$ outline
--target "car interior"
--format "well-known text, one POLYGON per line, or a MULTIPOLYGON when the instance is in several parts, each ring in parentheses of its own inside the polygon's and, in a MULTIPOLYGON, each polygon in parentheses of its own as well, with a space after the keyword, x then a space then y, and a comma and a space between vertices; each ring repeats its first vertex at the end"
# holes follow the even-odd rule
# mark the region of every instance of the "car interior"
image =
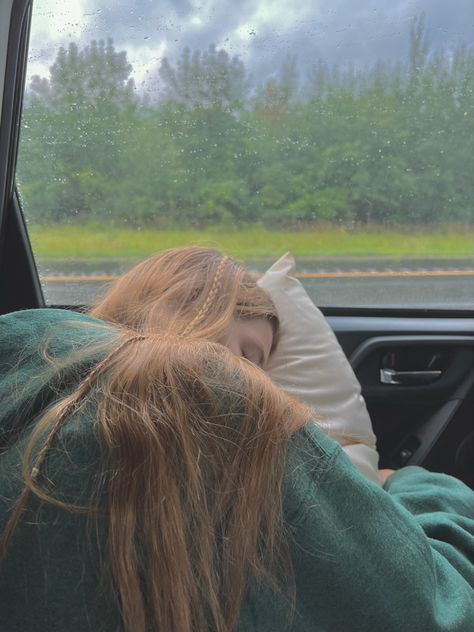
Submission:
MULTIPOLYGON (((358 378, 372 421, 380 455, 380 467, 397 469, 404 466, 415 465, 456 476, 474 489, 474 314, 471 310, 445 307, 437 309, 374 307, 334 307, 322 308, 358 378)), ((1 111, 0 152, 0 315, 17 310, 45 307, 46 303, 15 181, 15 173, 28 48, 29 24, 31 16, 31 3, 27 0, 3 0, 0 4, 0 89, 1 111)), ((77 309, 81 306, 53 305, 59 307, 77 309)))

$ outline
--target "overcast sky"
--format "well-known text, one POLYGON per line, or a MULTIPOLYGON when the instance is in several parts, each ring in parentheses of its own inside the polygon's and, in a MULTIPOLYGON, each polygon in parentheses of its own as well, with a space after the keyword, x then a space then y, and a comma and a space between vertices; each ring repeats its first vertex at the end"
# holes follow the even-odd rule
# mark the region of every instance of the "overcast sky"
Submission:
POLYGON ((85 45, 93 39, 113 38, 117 49, 128 51, 128 57, 134 68, 134 77, 138 87, 151 75, 155 75, 162 58, 176 59, 183 48, 204 49, 212 43, 240 57, 257 78, 268 76, 278 68, 286 55, 296 55, 300 64, 310 64, 320 59, 330 64, 351 62, 363 68, 378 59, 391 60, 404 59, 407 55, 410 24, 414 16, 426 15, 425 22, 433 48, 443 47, 448 49, 462 42, 473 44, 473 0, 113 0, 35 0, 30 46, 29 76, 37 73, 45 77, 58 49, 72 41, 85 45))

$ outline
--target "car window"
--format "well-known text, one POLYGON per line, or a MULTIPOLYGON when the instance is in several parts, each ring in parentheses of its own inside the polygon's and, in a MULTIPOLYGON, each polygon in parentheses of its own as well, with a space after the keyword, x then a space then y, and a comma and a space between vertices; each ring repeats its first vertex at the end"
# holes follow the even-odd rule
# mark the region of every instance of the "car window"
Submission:
POLYGON ((56 305, 86 304, 95 299, 114 278, 142 258, 169 247, 194 244, 212 245, 246 262, 254 270, 263 270, 288 249, 296 256, 299 276, 319 306, 352 307, 474 308, 472 217, 473 190, 472 7, 469 0, 452 3, 419 1, 315 3, 311 0, 241 3, 218 0, 146 3, 128 0, 121 2, 34 0, 16 182, 48 304, 56 305))

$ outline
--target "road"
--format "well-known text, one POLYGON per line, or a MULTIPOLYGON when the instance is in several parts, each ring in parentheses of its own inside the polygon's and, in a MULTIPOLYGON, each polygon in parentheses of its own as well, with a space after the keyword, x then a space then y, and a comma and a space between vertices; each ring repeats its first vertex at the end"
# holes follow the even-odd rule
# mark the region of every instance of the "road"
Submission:
MULTIPOLYGON (((447 259, 440 258, 399 260, 384 258, 298 258, 298 275, 315 303, 320 306, 355 307, 361 306, 468 309, 474 309, 474 272, 472 259, 447 259)), ((60 260, 38 261, 46 302, 51 305, 83 305, 92 303, 117 276, 127 270, 136 261, 120 259, 108 260, 60 260)), ((272 261, 266 260, 251 260, 246 262, 249 268, 259 272, 265 270, 272 261)))

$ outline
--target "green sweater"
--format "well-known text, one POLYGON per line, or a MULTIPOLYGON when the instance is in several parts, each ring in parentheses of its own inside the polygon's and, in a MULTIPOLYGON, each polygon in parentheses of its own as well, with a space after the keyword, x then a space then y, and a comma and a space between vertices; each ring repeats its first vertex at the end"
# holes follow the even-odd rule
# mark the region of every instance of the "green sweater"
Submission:
MULTIPOLYGON (((428 472, 418 467, 406 467, 393 474, 382 489, 363 478, 336 443, 320 431, 315 424, 309 424, 290 438, 283 503, 296 579, 296 609, 291 624, 287 617, 287 603, 255 585, 249 585, 236 632, 474 632, 474 492, 453 477, 428 472)), ((106 586, 99 582, 99 557, 105 546, 104 529, 99 529, 92 544, 86 517, 41 502, 30 495, 28 507, 14 536, 7 556, 0 569, 0 631, 5 632, 117 632, 121 630, 118 608, 106 586)), ((77 327, 72 321, 99 323, 90 317, 62 310, 45 309, 20 312, 0 317, 0 531, 5 526, 9 510, 22 487, 20 467, 21 452, 37 412, 73 385, 66 372, 56 384, 45 371, 46 364, 40 352, 48 332, 54 334, 49 348, 59 358, 113 334, 113 328, 77 327)), ((49 478, 62 499, 83 503, 97 481, 101 452, 94 425, 94 410, 85 409, 70 416, 59 433, 41 473, 49 478)), ((91 360, 83 360, 78 369, 86 372, 91 360)))

